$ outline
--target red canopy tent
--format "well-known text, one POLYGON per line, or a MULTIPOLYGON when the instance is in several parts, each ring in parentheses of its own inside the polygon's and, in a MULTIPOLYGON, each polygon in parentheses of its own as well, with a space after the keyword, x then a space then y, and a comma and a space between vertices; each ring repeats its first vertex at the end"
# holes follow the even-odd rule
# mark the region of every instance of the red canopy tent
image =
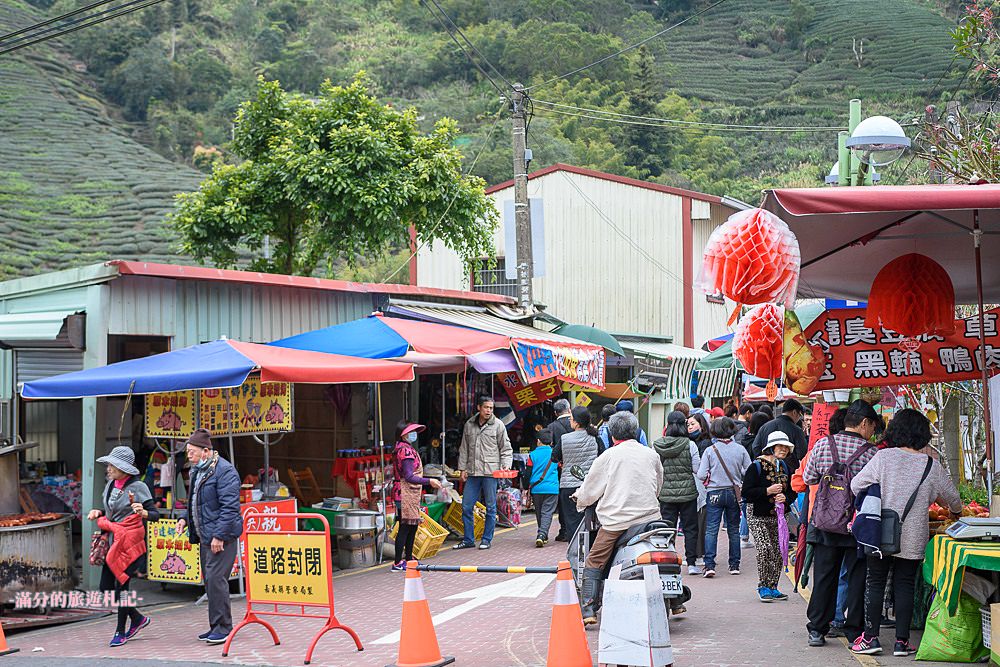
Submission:
MULTIPOLYGON (((875 186, 770 190, 766 192, 763 207, 785 221, 798 239, 802 259, 798 297, 832 297, 866 301, 872 283, 879 270, 891 260, 909 253, 920 253, 936 261, 946 270, 954 285, 957 303, 978 305, 980 346, 984 353, 983 299, 1000 304, 1000 184, 973 185, 875 186)), ((992 434, 989 407, 988 371, 985 364, 982 370, 987 454, 992 461, 992 434)))

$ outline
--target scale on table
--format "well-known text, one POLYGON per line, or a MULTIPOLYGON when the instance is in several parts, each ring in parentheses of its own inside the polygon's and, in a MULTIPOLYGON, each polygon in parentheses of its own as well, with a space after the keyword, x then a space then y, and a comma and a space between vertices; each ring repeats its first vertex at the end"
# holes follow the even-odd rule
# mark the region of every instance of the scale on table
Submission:
POLYGON ((972 541, 1000 541, 1000 517, 990 517, 986 518, 976 517, 961 517, 946 529, 946 533, 955 540, 972 541))

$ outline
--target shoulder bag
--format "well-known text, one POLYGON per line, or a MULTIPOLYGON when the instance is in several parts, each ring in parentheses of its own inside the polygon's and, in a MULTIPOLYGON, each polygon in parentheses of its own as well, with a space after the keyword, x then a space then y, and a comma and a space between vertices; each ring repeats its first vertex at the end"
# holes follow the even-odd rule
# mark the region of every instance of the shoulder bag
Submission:
POLYGON ((894 510, 882 508, 881 515, 882 533, 880 549, 884 557, 898 554, 901 550, 901 532, 902 526, 914 504, 920 487, 927 478, 933 465, 933 460, 929 457, 920 481, 910 496, 902 517, 894 510))
POLYGON ((718 450, 716 445, 712 445, 711 449, 719 459, 719 462, 722 467, 724 472, 730 483, 738 505, 742 503, 742 497, 741 488, 735 481, 735 480, 728 470, 728 469, 721 454, 718 450))

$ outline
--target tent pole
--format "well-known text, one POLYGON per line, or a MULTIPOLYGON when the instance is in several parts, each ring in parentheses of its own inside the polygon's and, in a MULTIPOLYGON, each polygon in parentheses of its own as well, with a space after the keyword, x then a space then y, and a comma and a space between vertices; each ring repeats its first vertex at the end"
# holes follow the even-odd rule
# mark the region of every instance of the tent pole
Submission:
POLYGON ((384 544, 387 532, 387 509, 385 488, 386 484, 386 474, 384 452, 381 389, 381 383, 376 383, 376 394, 378 426, 377 431, 377 452, 379 459, 381 475, 380 489, 383 520, 382 537, 381 544, 376 538, 376 544, 378 545, 376 557, 379 564, 383 563, 383 555, 381 545, 384 544))
POLYGON ((441 426, 441 436, 440 440, 441 458, 442 472, 445 465, 445 455, 446 415, 446 375, 442 372, 441 379, 442 383, 441 416, 442 421, 441 426))
POLYGON ((980 353, 981 357, 983 412, 985 432, 987 471, 986 480, 988 493, 991 501, 993 491, 992 487, 994 468, 993 436, 990 409, 990 396, 985 339, 983 287, 981 263, 981 252, 982 232, 980 227, 979 210, 975 209, 973 213, 973 233, 975 253, 975 263, 977 291, 980 353))

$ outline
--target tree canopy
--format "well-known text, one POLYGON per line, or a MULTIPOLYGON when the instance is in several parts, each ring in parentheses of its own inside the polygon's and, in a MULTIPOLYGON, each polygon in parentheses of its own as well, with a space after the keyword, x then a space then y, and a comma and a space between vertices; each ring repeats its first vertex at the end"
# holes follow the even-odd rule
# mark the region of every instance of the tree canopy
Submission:
POLYGON ((314 99, 284 91, 278 82, 258 79, 255 97, 238 107, 231 149, 242 161, 238 164, 217 164, 196 192, 180 194, 171 220, 179 234, 183 251, 221 267, 232 267, 246 254, 252 255, 251 269, 309 276, 323 267, 328 275, 339 258, 353 268, 361 258, 372 258, 409 243, 408 227, 413 224, 422 242, 441 241, 471 265, 480 256, 493 256, 492 239, 499 217, 481 178, 462 174, 460 152, 452 146, 459 132, 456 122, 448 118, 439 119, 430 133, 421 133, 415 108, 400 110, 377 100, 362 72, 347 86, 336 86, 325 80, 314 99), (264 254, 265 238, 270 245, 269 257, 264 254))

